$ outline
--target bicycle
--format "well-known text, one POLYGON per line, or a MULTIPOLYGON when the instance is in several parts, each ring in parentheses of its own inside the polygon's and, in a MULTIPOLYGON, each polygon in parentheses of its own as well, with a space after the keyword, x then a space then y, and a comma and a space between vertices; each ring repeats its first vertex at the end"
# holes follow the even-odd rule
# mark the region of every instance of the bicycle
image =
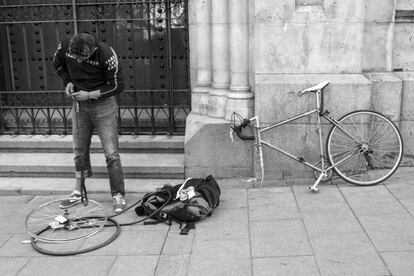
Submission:
POLYGON ((264 178, 263 146, 270 148, 312 169, 316 178, 315 183, 308 188, 313 192, 319 192, 318 186, 322 180, 329 180, 334 172, 345 181, 355 185, 366 186, 375 185, 384 181, 396 171, 401 161, 403 154, 403 142, 400 132, 391 120, 381 113, 370 110, 360 110, 352 111, 337 120, 329 116, 329 111, 324 109, 324 90, 331 82, 325 81, 297 93, 300 97, 308 93, 314 93, 316 100, 316 108, 296 115, 287 119, 269 125, 265 127, 260 126, 259 118, 255 116, 249 119, 243 118, 238 113, 233 113, 231 121, 230 134, 233 140, 233 132, 242 140, 255 140, 256 149, 259 153, 261 172, 260 188, 262 186, 264 178), (316 127, 318 131, 320 154, 319 161, 314 164, 279 147, 276 144, 262 138, 263 134, 273 129, 291 122, 315 114, 317 118, 316 127), (332 126, 326 139, 326 151, 324 148, 321 117, 325 119, 332 126), (250 135, 245 133, 250 130, 250 135))

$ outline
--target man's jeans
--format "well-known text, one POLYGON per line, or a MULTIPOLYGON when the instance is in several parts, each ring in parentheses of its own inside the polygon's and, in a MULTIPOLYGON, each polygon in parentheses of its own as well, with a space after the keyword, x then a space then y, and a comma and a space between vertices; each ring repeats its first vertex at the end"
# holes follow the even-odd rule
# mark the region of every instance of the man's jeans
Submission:
POLYGON ((92 172, 90 160, 90 148, 92 135, 95 129, 100 138, 105 155, 110 184, 111 194, 114 195, 118 193, 125 195, 123 171, 118 148, 118 141, 117 122, 118 106, 114 96, 90 101, 78 102, 78 107, 74 103, 73 122, 73 134, 76 174, 79 175, 83 172, 85 176, 91 176, 92 172))

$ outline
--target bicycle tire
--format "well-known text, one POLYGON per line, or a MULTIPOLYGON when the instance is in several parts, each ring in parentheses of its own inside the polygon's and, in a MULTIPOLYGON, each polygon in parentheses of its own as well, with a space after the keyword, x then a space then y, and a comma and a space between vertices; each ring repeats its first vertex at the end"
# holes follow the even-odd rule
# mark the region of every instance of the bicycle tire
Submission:
POLYGON ((86 206, 80 202, 72 207, 63 209, 59 207, 60 203, 69 198, 63 198, 47 202, 34 209, 26 216, 25 225, 27 233, 33 238, 44 242, 57 243, 69 242, 86 238, 95 234, 103 228, 108 218, 104 208, 101 204, 93 200, 88 200, 88 205, 86 206))
POLYGON ((355 185, 366 186, 375 185, 384 181, 392 175, 397 169, 401 161, 403 154, 403 143, 400 132, 392 122, 382 114, 374 111, 366 110, 361 110, 348 113, 338 120, 339 126, 333 126, 328 135, 326 144, 327 150, 327 154, 330 164, 339 164, 332 169, 344 180, 355 185), (351 157, 342 163, 340 162, 346 157, 351 157), (348 135, 343 131, 344 129, 348 135))
MULTIPOLYGON (((116 228, 113 234, 109 235, 109 238, 103 240, 97 239, 96 244, 91 246, 86 245, 86 248, 82 248, 82 246, 85 246, 85 242, 78 246, 78 248, 74 250, 68 249, 67 243, 63 244, 41 243, 36 239, 32 237, 31 242, 32 247, 38 252, 46 255, 57 256, 70 256, 90 252, 103 247, 109 244, 113 241, 119 236, 120 232, 120 225, 113 219, 108 217, 107 221, 111 223, 110 225, 105 225, 108 229, 108 226, 115 226, 116 228)), ((101 234, 97 234, 99 235, 94 236, 101 236, 101 234)), ((75 245, 71 247, 76 247, 75 245)))

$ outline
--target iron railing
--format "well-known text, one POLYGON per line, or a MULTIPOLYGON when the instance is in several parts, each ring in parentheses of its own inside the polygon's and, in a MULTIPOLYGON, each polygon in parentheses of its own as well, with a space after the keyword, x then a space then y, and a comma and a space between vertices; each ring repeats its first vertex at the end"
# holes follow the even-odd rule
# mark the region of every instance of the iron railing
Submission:
MULTIPOLYGON (((72 133, 72 101, 63 91, 49 91, 45 92, 33 91, 0 92, 0 134, 11 134, 16 135, 23 134, 27 135, 40 134, 48 135, 53 134, 59 134, 64 135, 72 133)), ((157 94, 155 93, 165 94, 162 90, 158 91, 154 90, 148 91, 133 91, 129 90, 122 93, 122 97, 118 97, 119 108, 118 117, 119 133, 136 135, 141 134, 183 134, 185 130, 185 119, 190 111, 188 106, 179 103, 179 100, 174 100, 172 105, 167 104, 161 105, 147 105, 143 100, 142 94, 157 94)), ((185 96, 189 92, 184 90, 182 91, 171 91, 175 95, 181 94, 185 96)))

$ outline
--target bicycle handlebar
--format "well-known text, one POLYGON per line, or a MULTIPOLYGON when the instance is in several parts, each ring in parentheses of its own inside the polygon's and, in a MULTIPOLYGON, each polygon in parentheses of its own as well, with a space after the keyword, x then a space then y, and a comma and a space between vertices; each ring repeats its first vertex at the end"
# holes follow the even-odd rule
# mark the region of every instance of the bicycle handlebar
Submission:
POLYGON ((246 127, 251 123, 251 120, 249 119, 243 119, 242 123, 239 125, 238 126, 234 125, 231 126, 231 130, 234 131, 241 140, 254 140, 255 138, 254 136, 250 136, 244 135, 242 134, 242 130, 246 127))

